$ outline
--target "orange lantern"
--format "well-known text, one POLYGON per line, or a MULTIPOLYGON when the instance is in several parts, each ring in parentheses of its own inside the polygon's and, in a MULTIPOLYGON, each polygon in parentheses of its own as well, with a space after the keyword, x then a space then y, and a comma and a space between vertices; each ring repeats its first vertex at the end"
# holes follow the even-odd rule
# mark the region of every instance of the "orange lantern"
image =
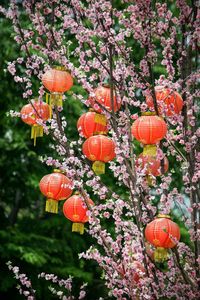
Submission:
POLYGON ((156 247, 156 251, 154 253, 154 257, 155 261, 162 261, 167 259, 168 255, 167 249, 172 248, 176 246, 180 239, 180 230, 179 226, 170 219, 170 216, 166 215, 158 215, 156 219, 155 219, 146 226, 145 231, 145 237, 150 243, 156 247))
POLYGON ((140 142, 144 144, 154 144, 158 143, 161 139, 163 139, 166 134, 167 130, 167 126, 165 122, 162 118, 158 116, 153 113, 148 112, 146 113, 145 113, 134 122, 131 129, 132 133, 133 136, 140 142))
MULTIPOLYGON (((45 73, 42 77, 42 82, 46 89, 50 91, 51 92, 50 99, 49 103, 50 101, 51 106, 62 106, 62 101, 63 93, 69 90, 73 85, 73 79, 69 72, 66 71, 64 67, 56 67, 45 72, 45 73)), ((48 98, 47 96, 47 100, 49 100, 48 98)))
POLYGON ((77 123, 77 127, 80 134, 86 138, 90 138, 88 137, 95 135, 93 134, 98 134, 102 133, 106 134, 108 132, 107 125, 107 121, 105 116, 101 114, 96 113, 91 111, 84 114, 80 117, 77 123))
MULTIPOLYGON (((85 224, 88 220, 88 218, 87 213, 88 209, 84 201, 80 195, 74 195, 72 196, 66 200, 63 206, 63 212, 66 218, 72 221, 73 223, 72 228, 72 232, 78 232, 81 234, 85 233, 84 232, 84 222, 85 224)), ((89 198, 88 203, 91 207, 92 206, 94 205, 93 201, 90 199, 89 198)))
POLYGON ((34 147, 36 144, 36 138, 39 137, 43 136, 43 126, 42 126, 38 124, 37 123, 38 120, 42 120, 45 121, 49 119, 50 115, 50 109, 49 105, 42 101, 35 100, 35 101, 30 102, 33 104, 28 104, 22 107, 20 114, 22 121, 27 124, 31 126, 31 139, 34 139, 34 147))
MULTIPOLYGON (((146 175, 160 176, 161 174, 161 160, 157 158, 156 157, 156 146, 154 145, 145 145, 144 148, 143 153, 141 153, 138 157, 136 161, 136 165, 137 167, 141 167, 143 170, 145 167, 146 171, 146 175)), ((169 165, 168 160, 165 156, 164 158, 164 173, 167 172, 169 165)))
MULTIPOLYGON (((168 88, 164 88, 163 86, 156 86, 155 89, 155 94, 159 112, 162 114, 164 112, 167 116, 171 116, 175 114, 179 114, 181 112, 183 105, 183 100, 180 94, 179 93, 168 88)), ((146 98, 146 102, 150 109, 154 109, 153 99, 152 96, 147 96, 146 98)))
MULTIPOLYGON (((101 106, 102 107, 106 107, 104 108, 111 112, 112 110, 111 91, 110 86, 107 84, 102 85, 104 86, 99 86, 95 91, 95 97, 90 99, 91 107, 92 105, 93 109, 95 104, 99 104, 100 108, 96 109, 95 110, 100 113, 102 112, 101 106)), ((121 105, 121 100, 117 95, 115 91, 113 91, 113 106, 114 112, 116 112, 120 109, 121 105)))
POLYGON ((82 150, 84 154, 89 160, 94 161, 94 162, 92 167, 95 172, 97 175, 104 174, 105 172, 105 163, 114 159, 116 155, 115 154, 115 145, 113 141, 109 138, 103 135, 95 135, 97 136, 92 136, 87 139, 84 143, 82 147, 82 150))
POLYGON ((58 212, 58 201, 67 199, 67 198, 71 196, 72 192, 72 182, 65 175, 60 172, 61 171, 56 169, 55 168, 54 173, 46 175, 42 178, 39 184, 40 189, 41 193, 47 197, 46 203, 46 207, 45 209, 47 212, 56 213, 58 212))

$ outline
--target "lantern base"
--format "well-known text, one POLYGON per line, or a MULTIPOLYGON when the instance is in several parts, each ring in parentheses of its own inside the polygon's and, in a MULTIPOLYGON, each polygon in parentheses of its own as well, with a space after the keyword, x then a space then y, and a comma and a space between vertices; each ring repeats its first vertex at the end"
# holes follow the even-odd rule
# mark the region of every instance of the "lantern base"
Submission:
POLYGON ((55 213, 57 214, 58 212, 58 201, 53 199, 47 199, 46 201, 46 205, 45 210, 46 212, 55 213))
POLYGON ((105 173, 105 163, 100 161, 95 161, 92 166, 92 168, 96 175, 106 174, 105 173))
POLYGON ((72 232, 79 232, 81 234, 85 233, 84 232, 84 224, 82 223, 73 223, 72 228, 72 232))
POLYGON ((157 262, 162 262, 167 260, 168 258, 168 250, 165 248, 161 247, 157 247, 155 251, 154 252, 154 260, 157 262))
POLYGON ((31 139, 34 139, 34 147, 36 144, 36 138, 38 137, 42 137, 43 135, 43 127, 39 125, 35 124, 33 126, 32 124, 31 131, 31 139))

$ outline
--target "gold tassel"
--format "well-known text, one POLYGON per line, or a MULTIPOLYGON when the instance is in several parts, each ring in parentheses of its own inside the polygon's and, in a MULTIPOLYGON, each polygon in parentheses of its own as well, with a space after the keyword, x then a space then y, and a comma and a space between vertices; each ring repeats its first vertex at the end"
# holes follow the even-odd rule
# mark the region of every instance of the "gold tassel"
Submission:
POLYGON ((43 135, 43 127, 39 125, 35 124, 33 126, 32 124, 31 131, 31 139, 34 139, 34 146, 36 146, 36 138, 38 137, 42 137, 43 135))
POLYGON ((58 201, 53 199, 47 199, 46 201, 46 205, 45 210, 46 212, 55 213, 57 214, 58 212, 58 201))
POLYGON ((156 145, 144 145, 143 151, 143 155, 146 156, 151 156, 156 157, 157 149, 156 145))
POLYGON ((49 106, 49 119, 52 119, 52 108, 50 102, 50 94, 48 93, 46 93, 46 102, 49 106))
POLYGON ((100 161, 95 161, 92 166, 92 168, 96 175, 106 174, 105 173, 105 163, 100 161))
POLYGON ((153 180, 151 176, 150 175, 146 175, 146 178, 148 186, 153 186, 153 180))
POLYGON ((165 248, 161 247, 157 247, 155 251, 154 252, 154 260, 157 262, 162 262, 167 260, 168 258, 168 250, 165 248))
POLYGON ((105 116, 101 114, 97 113, 95 113, 94 122, 98 124, 100 124, 106 126, 107 122, 107 120, 105 116))
POLYGON ((50 105, 51 107, 55 105, 55 94, 50 94, 50 105))
POLYGON ((50 95, 50 106, 53 107, 51 106, 63 107, 63 95, 60 93, 54 93, 50 95))
POLYGON ((84 232, 84 224, 82 223, 73 223, 72 228, 72 232, 79 232, 81 234, 85 233, 84 232))
POLYGON ((49 93, 46 92, 46 103, 49 104, 49 93))
POLYGON ((57 100, 56 105, 60 107, 63 107, 63 95, 62 94, 58 94, 57 96, 57 100))

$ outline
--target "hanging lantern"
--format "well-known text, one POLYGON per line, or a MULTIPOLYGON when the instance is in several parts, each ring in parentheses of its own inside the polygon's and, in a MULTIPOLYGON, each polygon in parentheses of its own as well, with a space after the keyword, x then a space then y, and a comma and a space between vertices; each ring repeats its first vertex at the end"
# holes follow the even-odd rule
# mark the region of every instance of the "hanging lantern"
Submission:
MULTIPOLYGON (((138 157, 136 161, 136 167, 141 167, 139 168, 145 169, 145 174, 147 175, 160 176, 161 174, 161 160, 156 157, 156 146, 154 145, 145 145, 144 148, 143 153, 141 153, 138 157)), ((164 173, 166 173, 168 169, 169 165, 168 160, 165 156, 164 159, 164 173)))
MULTIPOLYGON (((72 228, 72 232, 78 232, 81 234, 85 233, 84 232, 84 222, 85 224, 88 220, 88 218, 87 213, 88 209, 84 201, 80 195, 74 195, 72 196, 66 200, 63 206, 63 212, 66 218, 73 222, 72 228)), ((92 200, 90 198, 88 201, 90 206, 93 206, 94 204, 92 200)))
POLYGON ((104 174, 105 172, 105 163, 114 159, 115 157, 115 145, 113 141, 109 138, 103 135, 97 135, 95 136, 89 137, 84 143, 82 147, 82 150, 84 154, 89 160, 94 161, 92 168, 97 175, 104 174))
POLYGON ((40 190, 41 191, 43 195, 47 197, 45 211, 53 213, 57 213, 58 211, 58 201, 67 199, 67 198, 71 196, 72 192, 72 182, 65 175, 60 172, 61 171, 56 169, 55 168, 54 173, 46 175, 42 178, 39 184, 40 190))
MULTIPOLYGON (((112 110, 111 91, 110 86, 107 84, 103 84, 103 85, 98 87, 95 91, 95 97, 90 99, 91 106, 94 108, 95 106, 93 105, 98 104, 96 105, 101 104, 98 106, 100 107, 94 110, 100 113, 102 112, 102 107, 103 107, 109 111, 111 112, 112 110)), ((114 112, 116 112, 120 109, 121 105, 121 100, 115 91, 113 91, 113 106, 114 112)))
POLYGON ((155 219, 146 226, 145 231, 145 237, 152 245, 156 247, 156 249, 154 253, 154 257, 155 261, 163 261, 167 259, 168 258, 168 254, 167 249, 172 248, 176 246, 180 239, 180 230, 179 226, 170 219, 170 216, 166 215, 158 215, 156 219, 155 219))
POLYGON ((131 129, 132 133, 133 136, 140 142, 144 144, 154 144, 158 143, 161 139, 163 139, 166 134, 167 130, 167 126, 165 122, 162 118, 158 116, 153 113, 148 112, 146 113, 145 113, 134 122, 131 129))
POLYGON ((96 134, 105 134, 108 132, 107 125, 107 121, 105 116, 101 114, 97 113, 93 111, 91 111, 82 115, 79 119, 77 123, 77 126, 79 133, 80 134, 86 138, 88 138, 96 134))
MULTIPOLYGON (((158 107, 159 113, 163 113, 168 116, 171 116, 175 114, 179 114, 181 112, 183 105, 183 100, 181 96, 178 92, 174 91, 173 90, 168 88, 164 88, 163 86, 156 86, 155 89, 155 94, 158 107)), ((152 96, 147 96, 146 98, 146 102, 149 108, 154 110, 154 107, 153 100, 152 96)))
POLYGON ((45 72, 45 73, 42 77, 42 82, 46 89, 50 91, 51 93, 49 98, 47 93, 47 103, 48 101, 51 106, 62 106, 63 93, 69 90, 73 85, 73 79, 69 72, 68 73, 64 67, 55 67, 45 72))
POLYGON ((43 126, 40 125, 36 122, 40 120, 45 121, 49 119, 50 115, 50 109, 49 105, 42 101, 36 100, 35 100, 31 102, 33 104, 28 104, 22 107, 20 114, 22 121, 27 124, 31 126, 31 139, 34 139, 34 147, 36 144, 36 138, 38 137, 42 137, 43 135, 43 126))

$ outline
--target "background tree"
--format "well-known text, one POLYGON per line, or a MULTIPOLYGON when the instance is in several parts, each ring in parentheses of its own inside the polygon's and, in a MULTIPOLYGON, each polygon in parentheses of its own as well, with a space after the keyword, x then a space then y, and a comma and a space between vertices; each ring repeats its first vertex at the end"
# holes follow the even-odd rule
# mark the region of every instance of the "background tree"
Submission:
MULTIPOLYGON (((23 98, 29 101, 39 93, 40 100, 44 95, 44 89, 41 83, 41 76, 49 65, 61 65, 69 69, 76 80, 74 87, 64 103, 64 108, 61 114, 55 109, 52 120, 43 127, 48 135, 48 145, 43 141, 45 147, 37 147, 38 153, 48 165, 59 167, 71 178, 87 203, 89 194, 95 201, 95 207, 91 210, 89 232, 99 245, 90 247, 81 257, 95 260, 104 271, 103 276, 111 295, 119 299, 123 297, 147 299, 175 298, 179 299, 186 298, 196 299, 198 295, 199 273, 199 151, 199 132, 197 120, 198 109, 197 102, 198 92, 196 88, 198 76, 198 18, 199 14, 197 3, 181 1, 162 3, 162 1, 122 1, 119 5, 118 1, 52 1, 23 1, 22 4, 11 1, 9 11, 1 10, 13 22, 15 33, 15 40, 23 53, 13 62, 8 64, 8 69, 23 94, 23 98), (184 102, 182 113, 166 117, 168 132, 166 138, 160 145, 158 155, 161 160, 161 171, 163 171, 163 152, 167 154, 170 164, 169 172, 155 181, 152 188, 148 186, 142 172, 136 168, 135 161, 137 156, 141 151, 141 145, 131 137, 131 118, 148 109, 145 100, 146 95, 153 98, 154 110, 160 114, 154 86, 158 84, 181 92, 184 102), (108 172, 100 178, 91 171, 91 165, 81 153, 82 137, 77 141, 78 137, 74 130, 75 122, 69 113, 71 108, 77 118, 82 101, 87 107, 91 104, 86 95, 94 96, 94 90, 98 84, 103 82, 107 77, 110 85, 112 108, 111 112, 101 107, 109 122, 110 128, 109 133, 116 144, 116 160, 110 163, 108 172), (189 230, 191 240, 187 241, 184 225, 181 243, 173 250, 167 263, 163 264, 153 262, 145 242, 143 230, 146 224, 150 222, 158 212, 172 214, 178 209, 179 223, 184 222, 189 230), (144 266, 144 271, 138 283, 133 280, 134 272, 141 272, 134 264, 135 260, 144 266), (118 113, 114 112, 114 96, 115 92, 122 100, 122 107, 118 113)), ((39 202, 28 200, 29 210, 24 196, 34 187, 36 188, 39 180, 47 171, 40 171, 40 163, 37 172, 35 151, 30 151, 22 140, 23 133, 15 136, 16 146, 13 141, 12 132, 6 130, 5 139, 12 143, 8 148, 9 153, 25 149, 27 154, 19 155, 23 163, 19 166, 26 169, 23 174, 26 181, 26 191, 19 187, 19 181, 24 186, 20 175, 11 174, 13 190, 7 205, 3 204, 6 227, 9 221, 12 226, 8 232, 2 231, 2 238, 7 240, 10 233, 10 241, 24 233, 25 246, 17 246, 18 241, 5 244, 9 251, 2 254, 6 261, 8 253, 29 263, 44 267, 51 260, 52 272, 60 271, 64 257, 61 249, 58 260, 56 254, 60 246, 59 234, 65 235, 62 228, 60 218, 43 215, 42 196, 39 202), (46 222, 48 234, 50 229, 51 234, 50 238, 27 235, 27 228, 14 226, 21 209, 21 224, 33 223, 31 229, 35 227, 35 231, 45 233, 42 228, 46 222), (38 218, 38 208, 42 212, 37 230, 35 223, 38 218), (34 252, 30 246, 34 237, 39 243, 35 243, 34 252), (24 176, 32 170, 33 175, 24 176), (9 203, 15 199, 14 207, 9 203), (52 250, 47 246, 53 242, 52 250)), ((62 268, 63 273, 82 274, 76 271, 62 268)), ((24 132, 25 125, 20 125, 20 130, 24 132)), ((74 248, 75 237, 73 237, 73 244, 69 251, 74 248)), ((8 192, 4 187, 3 196, 8 192)), ((80 239, 85 246, 85 239, 80 239)), ((35 192, 31 197, 35 200, 35 192)))

